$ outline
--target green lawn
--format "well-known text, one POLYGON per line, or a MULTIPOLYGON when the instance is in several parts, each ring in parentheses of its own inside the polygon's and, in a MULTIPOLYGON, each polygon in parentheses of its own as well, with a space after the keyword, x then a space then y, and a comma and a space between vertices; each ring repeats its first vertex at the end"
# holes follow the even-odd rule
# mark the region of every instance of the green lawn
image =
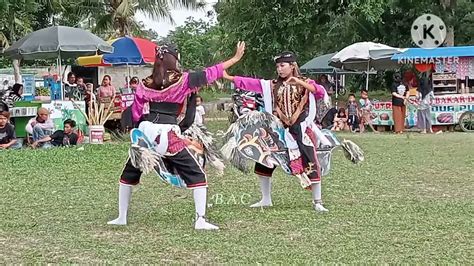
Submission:
POLYGON ((253 263, 364 263, 456 263, 469 264, 474 261, 473 206, 474 176, 472 171, 473 159, 474 134, 452 133, 437 135, 408 134, 400 136, 370 133, 365 135, 343 135, 359 144, 366 151, 366 162, 356 166, 347 161, 340 150, 334 153, 332 173, 323 180, 323 198, 330 213, 318 214, 311 209, 309 191, 302 190, 296 179, 285 175, 279 171, 274 180, 274 207, 262 210, 247 207, 259 198, 257 180, 253 174, 245 175, 229 167, 221 178, 210 171, 210 188, 208 217, 222 228, 217 232, 197 232, 192 229, 194 209, 190 192, 169 187, 152 175, 146 176, 133 194, 128 227, 110 227, 105 223, 117 215, 117 200, 118 178, 127 155, 128 144, 109 144, 101 146, 86 146, 83 152, 73 148, 42 151, 27 150, 0 152, 1 172, 0 264, 57 263, 253 263))

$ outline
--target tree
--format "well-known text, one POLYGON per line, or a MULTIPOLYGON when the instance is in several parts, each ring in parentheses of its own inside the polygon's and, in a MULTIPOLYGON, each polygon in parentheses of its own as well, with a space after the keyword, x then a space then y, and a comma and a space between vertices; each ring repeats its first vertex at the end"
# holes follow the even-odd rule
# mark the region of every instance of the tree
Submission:
MULTIPOLYGON (((5 0, 0 3, 0 38, 3 48, 7 48, 11 44, 31 31, 32 13, 36 10, 38 6, 36 2, 32 0, 5 0)), ((21 82, 20 69, 19 70, 20 61, 16 59, 13 62, 15 82, 21 82)))
POLYGON ((348 6, 347 2, 335 1, 284 1, 272 0, 266 1, 243 0, 239 1, 220 1, 215 6, 219 23, 224 33, 221 52, 225 55, 231 55, 238 40, 246 40, 247 48, 245 59, 242 63, 236 66, 236 70, 250 75, 269 76, 274 76, 274 67, 271 59, 278 53, 285 50, 291 50, 297 53, 300 62, 304 62, 318 53, 317 49, 326 38, 323 26, 333 21, 332 14, 337 14, 344 11, 348 6))
POLYGON ((201 8, 206 3, 196 0, 82 0, 87 12, 89 16, 93 18, 95 22, 95 31, 102 33, 108 33, 109 35, 120 36, 128 35, 135 30, 140 28, 139 24, 135 19, 135 14, 140 12, 156 20, 163 19, 172 22, 174 22, 170 12, 170 7, 179 7, 191 9, 201 8))
POLYGON ((220 27, 212 24, 203 20, 196 20, 191 17, 189 17, 183 26, 178 27, 173 31, 170 32, 166 38, 162 38, 159 43, 172 43, 177 45, 181 55, 181 60, 180 62, 183 68, 188 69, 195 68, 202 68, 210 65, 222 58, 218 47, 220 46, 222 37, 220 27))
POLYGON ((273 75, 274 69, 271 59, 274 55, 283 50, 293 50, 299 57, 299 62, 303 63, 315 56, 330 52, 335 52, 354 42, 367 41, 379 42, 396 47, 412 47, 416 45, 412 42, 410 30, 413 22, 419 15, 430 13, 440 16, 448 26, 448 33, 447 43, 452 43, 452 38, 458 44, 472 44, 474 40, 474 6, 471 0, 440 0, 436 1, 428 0, 386 0, 316 1, 280 1, 276 0, 262 1, 251 0, 231 1, 220 0, 215 6, 220 27, 224 33, 221 52, 230 54, 235 43, 239 40, 246 40, 247 48, 245 60, 236 67, 236 71, 250 75, 268 76, 273 75))
POLYGON ((154 30, 150 28, 146 29, 146 27, 142 21, 140 21, 137 23, 138 27, 134 29, 133 28, 132 35, 133 36, 144 38, 153 41, 157 41, 159 38, 159 34, 154 30))

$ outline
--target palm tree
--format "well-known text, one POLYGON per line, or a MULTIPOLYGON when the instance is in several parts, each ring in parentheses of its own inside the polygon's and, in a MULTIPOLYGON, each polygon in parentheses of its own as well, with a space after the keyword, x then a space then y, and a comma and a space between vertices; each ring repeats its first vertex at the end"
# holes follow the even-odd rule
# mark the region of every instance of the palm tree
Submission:
POLYGON ((95 31, 99 33, 110 33, 115 36, 123 36, 128 35, 135 30, 140 27, 139 23, 135 20, 135 14, 140 12, 153 19, 157 20, 162 19, 174 23, 173 19, 170 12, 172 8, 198 9, 204 7, 205 2, 201 0, 83 0, 84 2, 81 6, 85 7, 88 10, 90 17, 94 19, 95 23, 95 31))

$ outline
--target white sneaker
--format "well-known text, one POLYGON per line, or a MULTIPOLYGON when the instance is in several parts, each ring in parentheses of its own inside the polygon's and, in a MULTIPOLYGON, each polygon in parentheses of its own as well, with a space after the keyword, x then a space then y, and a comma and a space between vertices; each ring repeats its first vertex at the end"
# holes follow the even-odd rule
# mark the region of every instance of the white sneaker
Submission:
POLYGON ((328 212, 329 210, 324 207, 321 203, 315 203, 314 205, 314 209, 319 212, 328 212))
POLYGON ((127 223, 126 219, 123 219, 119 217, 119 218, 109 221, 107 224, 112 225, 126 225, 127 223))
POLYGON ((272 202, 271 201, 269 202, 260 201, 258 202, 249 206, 252 208, 265 207, 269 207, 273 206, 272 202))
POLYGON ((219 228, 219 227, 207 222, 204 217, 198 217, 195 223, 195 229, 198 230, 218 230, 219 228))

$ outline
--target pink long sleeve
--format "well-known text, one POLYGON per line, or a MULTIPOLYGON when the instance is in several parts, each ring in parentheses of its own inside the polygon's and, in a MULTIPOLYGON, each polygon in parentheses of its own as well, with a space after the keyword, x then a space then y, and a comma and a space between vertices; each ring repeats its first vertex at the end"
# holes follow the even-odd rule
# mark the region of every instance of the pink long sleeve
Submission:
POLYGON ((144 105, 146 101, 144 97, 144 90, 143 85, 144 84, 140 83, 136 90, 134 98, 134 101, 131 108, 132 112, 132 118, 133 122, 138 122, 141 118, 143 114, 143 111, 144 105))
POLYGON ((260 79, 251 78, 247 77, 235 76, 234 79, 234 84, 237 88, 258 93, 262 93, 262 88, 261 84, 260 79))
POLYGON ((222 78, 223 76, 223 65, 222 63, 209 67, 208 66, 205 70, 207 82, 209 84, 211 84, 218 79, 222 78))
POLYGON ((324 98, 325 92, 325 88, 321 85, 317 84, 314 80, 309 79, 308 82, 308 83, 314 87, 315 87, 316 91, 312 93, 315 95, 316 99, 320 99, 324 98))

